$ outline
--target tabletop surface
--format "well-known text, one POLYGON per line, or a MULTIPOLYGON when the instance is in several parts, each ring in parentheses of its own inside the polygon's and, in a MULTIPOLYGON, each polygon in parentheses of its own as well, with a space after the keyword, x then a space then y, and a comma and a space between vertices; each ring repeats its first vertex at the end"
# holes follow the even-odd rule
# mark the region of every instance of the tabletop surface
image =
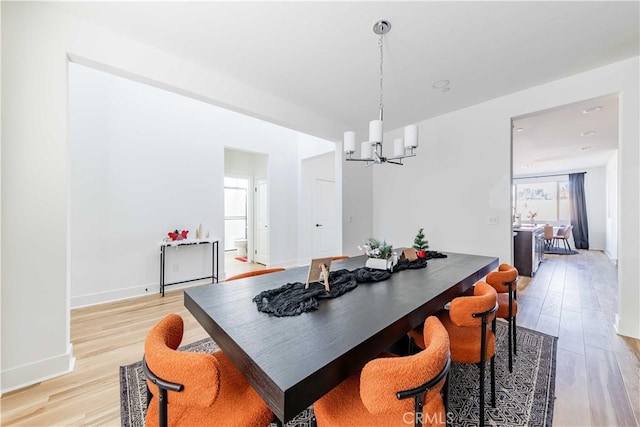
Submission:
MULTIPOLYGON (((334 387, 400 338, 409 330, 440 309, 453 298, 461 294, 498 265, 498 259, 494 257, 447 253, 447 258, 429 260, 427 268, 393 273, 390 279, 381 282, 360 284, 354 290, 334 299, 320 300, 318 310, 296 316, 278 318, 258 311, 252 298, 263 290, 276 288, 291 282, 305 282, 308 267, 295 268, 280 272, 185 290, 185 305, 265 400, 280 420, 287 421, 334 387)), ((350 270, 363 266, 367 258, 360 256, 331 263, 332 272, 343 268, 350 270)))

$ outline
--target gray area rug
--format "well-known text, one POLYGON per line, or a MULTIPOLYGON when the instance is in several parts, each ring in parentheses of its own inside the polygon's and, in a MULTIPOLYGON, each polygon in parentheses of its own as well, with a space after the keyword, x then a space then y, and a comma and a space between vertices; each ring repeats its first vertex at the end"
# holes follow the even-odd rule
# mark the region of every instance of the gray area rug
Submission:
MULTIPOLYGON (((507 335, 506 323, 499 321, 497 329, 496 374, 496 409, 490 407, 490 392, 489 363, 487 363, 486 395, 485 400, 486 407, 485 418, 487 425, 502 426, 552 426, 555 379, 557 338, 524 328, 518 327, 518 354, 515 358, 513 373, 508 372, 507 335)), ((450 396, 449 409, 452 426, 475 426, 479 425, 478 414, 479 401, 478 388, 479 369, 474 365, 461 364, 453 364, 450 376, 450 396)), ((132 364, 120 367, 121 409, 121 422, 124 427, 143 427, 146 408, 146 395, 145 380, 140 361, 132 364)), ((218 350, 218 346, 210 339, 206 339, 181 347, 182 351, 212 352, 218 350)), ((288 423, 286 427, 296 427, 309 426, 313 415, 312 408, 308 408, 288 423)))
POLYGON ((565 248, 561 248, 558 247, 554 248, 546 248, 544 251, 545 254, 567 255, 572 255, 579 254, 579 252, 575 250, 568 250, 565 248))

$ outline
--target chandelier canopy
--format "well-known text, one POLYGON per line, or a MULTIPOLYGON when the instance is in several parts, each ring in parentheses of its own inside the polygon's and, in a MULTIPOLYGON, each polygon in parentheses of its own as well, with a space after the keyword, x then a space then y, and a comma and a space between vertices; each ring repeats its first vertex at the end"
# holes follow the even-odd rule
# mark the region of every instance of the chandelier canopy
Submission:
POLYGON ((391 30, 391 23, 385 20, 380 20, 373 25, 373 32, 379 35, 380 63, 380 84, 379 119, 369 122, 369 140, 361 143, 361 154, 360 158, 353 158, 356 148, 356 135, 354 131, 348 131, 344 133, 344 137, 343 146, 347 161, 364 161, 368 165, 387 163, 402 165, 402 158, 417 156, 415 151, 418 146, 418 129, 417 125, 409 125, 404 128, 404 139, 398 138, 394 140, 393 153, 393 157, 384 157, 382 152, 383 136, 383 36, 391 30))

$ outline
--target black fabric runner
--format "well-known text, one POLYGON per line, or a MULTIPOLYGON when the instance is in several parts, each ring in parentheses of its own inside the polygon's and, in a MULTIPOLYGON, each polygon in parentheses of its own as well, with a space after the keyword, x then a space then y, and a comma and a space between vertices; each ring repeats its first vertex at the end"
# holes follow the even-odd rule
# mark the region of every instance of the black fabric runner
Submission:
MULTIPOLYGON (((371 269, 367 267, 362 267, 351 271, 344 269, 329 272, 330 292, 326 291, 322 283, 310 283, 309 288, 305 289, 305 284, 299 282, 287 284, 278 288, 264 291, 257 295, 253 299, 259 311, 279 317, 300 315, 302 313, 317 310, 320 299, 336 298, 356 288, 359 283, 370 283, 386 280, 391 276, 392 272, 387 270, 371 269)), ((428 250, 426 258, 411 261, 400 259, 393 270, 393 273, 408 269, 418 269, 427 267, 427 259, 436 258, 446 258, 446 255, 428 250)))

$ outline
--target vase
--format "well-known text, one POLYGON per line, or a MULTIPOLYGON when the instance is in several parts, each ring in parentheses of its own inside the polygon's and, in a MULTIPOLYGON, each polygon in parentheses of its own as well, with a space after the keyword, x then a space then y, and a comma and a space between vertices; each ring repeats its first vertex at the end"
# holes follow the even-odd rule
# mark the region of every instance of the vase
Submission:
POLYGON ((365 265, 367 267, 373 269, 387 270, 391 267, 389 259, 372 258, 368 258, 365 265))

